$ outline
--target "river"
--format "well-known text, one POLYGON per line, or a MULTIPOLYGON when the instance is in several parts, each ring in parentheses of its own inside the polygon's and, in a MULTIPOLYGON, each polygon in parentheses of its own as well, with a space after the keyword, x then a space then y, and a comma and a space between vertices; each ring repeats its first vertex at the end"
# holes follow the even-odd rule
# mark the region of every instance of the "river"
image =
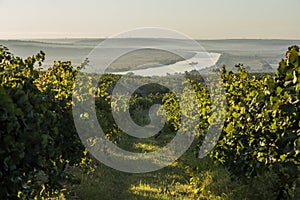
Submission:
POLYGON ((186 72, 186 71, 199 70, 207 68, 214 66, 217 62, 221 55, 221 54, 217 53, 195 52, 197 54, 191 58, 187 60, 177 62, 173 64, 168 65, 164 65, 156 67, 151 67, 144 69, 131 70, 119 72, 112 72, 115 74, 124 74, 133 73, 134 75, 145 76, 164 76, 170 74, 170 75, 174 74, 178 74, 186 72))

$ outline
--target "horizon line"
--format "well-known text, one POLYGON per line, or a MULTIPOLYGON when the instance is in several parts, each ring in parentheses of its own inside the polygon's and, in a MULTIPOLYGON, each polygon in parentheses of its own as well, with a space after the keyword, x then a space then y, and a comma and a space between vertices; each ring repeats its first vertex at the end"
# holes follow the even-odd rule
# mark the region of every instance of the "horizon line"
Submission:
MULTIPOLYGON (((111 37, 74 37, 70 36, 72 37, 23 37, 25 38, 19 37, 20 38, 14 37, 3 37, 5 38, 0 37, 0 40, 15 40, 22 41, 41 40, 47 40, 64 39, 68 40, 69 39, 112 39, 169 39, 186 40, 182 38, 178 38, 160 37, 121 37, 117 38, 111 37)), ((243 37, 239 38, 238 37, 234 37, 232 38, 190 38, 193 40, 237 40, 298 40, 296 41, 300 40, 300 38, 256 38, 247 38, 243 37)))

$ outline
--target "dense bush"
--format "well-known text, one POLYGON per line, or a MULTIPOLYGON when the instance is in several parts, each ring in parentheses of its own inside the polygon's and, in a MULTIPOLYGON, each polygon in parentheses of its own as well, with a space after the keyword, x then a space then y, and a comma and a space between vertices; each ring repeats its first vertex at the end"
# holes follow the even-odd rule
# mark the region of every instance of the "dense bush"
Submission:
POLYGON ((273 76, 267 76, 261 79, 254 77, 249 77, 248 72, 244 69, 242 65, 238 65, 238 74, 234 74, 223 69, 223 78, 228 104, 228 112, 222 136, 213 154, 221 163, 225 163, 236 175, 249 177, 269 171, 276 173, 279 178, 279 190, 281 190, 280 197, 286 197, 290 195, 285 193, 294 188, 300 172, 300 162, 299 158, 300 146, 300 95, 299 97, 300 83, 299 48, 296 45, 289 48, 286 59, 281 61, 279 65, 278 72, 273 76))
MULTIPOLYGON (((232 173, 241 179, 253 177, 263 174, 270 173, 276 174, 278 178, 277 186, 278 192, 277 196, 281 198, 291 197, 297 181, 300 173, 300 108, 300 65, 299 48, 296 46, 291 46, 286 54, 286 59, 279 63, 278 71, 275 75, 257 76, 251 76, 241 64, 237 65, 238 73, 234 73, 226 70, 224 65, 222 72, 222 78, 228 106, 224 127, 220 138, 211 156, 229 168, 232 173)), ((188 77, 196 92, 199 103, 196 115, 200 118, 199 122, 200 136, 206 133, 206 131, 213 117, 211 115, 213 108, 207 88, 202 82, 196 82, 191 74, 188 77)), ((168 113, 167 121, 176 131, 181 125, 180 116, 185 114, 184 108, 179 107, 178 97, 173 94, 169 93, 164 97, 164 106, 168 113)), ((199 146, 202 142, 202 137, 199 137, 199 146)), ((185 102, 185 96, 179 100, 185 102)))
POLYGON ((45 57, 43 52, 24 60, 11 54, 5 47, 0 47, 0 92, 1 96, 0 103, 0 159, 1 163, 0 170, 0 199, 32 198, 35 197, 47 196, 57 192, 61 187, 61 180, 66 178, 64 171, 67 164, 72 165, 78 164, 84 156, 84 149, 78 137, 73 124, 71 113, 71 95, 73 84, 73 80, 78 70, 73 68, 69 62, 63 62, 57 63, 45 72, 41 72, 35 68, 36 63, 41 64, 45 57))

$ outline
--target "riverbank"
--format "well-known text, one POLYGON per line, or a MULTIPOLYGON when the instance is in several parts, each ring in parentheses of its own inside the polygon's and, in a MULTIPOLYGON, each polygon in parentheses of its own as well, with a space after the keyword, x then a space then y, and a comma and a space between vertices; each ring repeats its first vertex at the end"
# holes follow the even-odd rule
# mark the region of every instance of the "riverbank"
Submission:
POLYGON ((215 53, 199 52, 195 52, 194 56, 187 60, 177 62, 173 64, 160 66, 156 67, 151 67, 143 69, 130 70, 126 71, 118 72, 113 72, 113 73, 122 75, 131 73, 135 75, 144 76, 163 76, 170 75, 179 74, 195 70, 202 70, 210 67, 215 65, 219 59, 221 55, 222 54, 215 53))

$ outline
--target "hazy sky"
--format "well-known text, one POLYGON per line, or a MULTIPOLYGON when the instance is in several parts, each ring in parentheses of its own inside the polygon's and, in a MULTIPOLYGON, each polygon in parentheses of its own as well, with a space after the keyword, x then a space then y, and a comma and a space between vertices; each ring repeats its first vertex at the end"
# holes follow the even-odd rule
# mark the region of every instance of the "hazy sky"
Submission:
POLYGON ((196 39, 247 38, 257 38, 300 39, 300 28, 299 24, 300 16, 300 0, 185 0, 0 0, 0 12, 1 16, 0 31, 0 38, 55 38, 60 37, 64 38, 69 37, 110 37, 122 32, 141 27, 158 27, 176 30, 196 39))

